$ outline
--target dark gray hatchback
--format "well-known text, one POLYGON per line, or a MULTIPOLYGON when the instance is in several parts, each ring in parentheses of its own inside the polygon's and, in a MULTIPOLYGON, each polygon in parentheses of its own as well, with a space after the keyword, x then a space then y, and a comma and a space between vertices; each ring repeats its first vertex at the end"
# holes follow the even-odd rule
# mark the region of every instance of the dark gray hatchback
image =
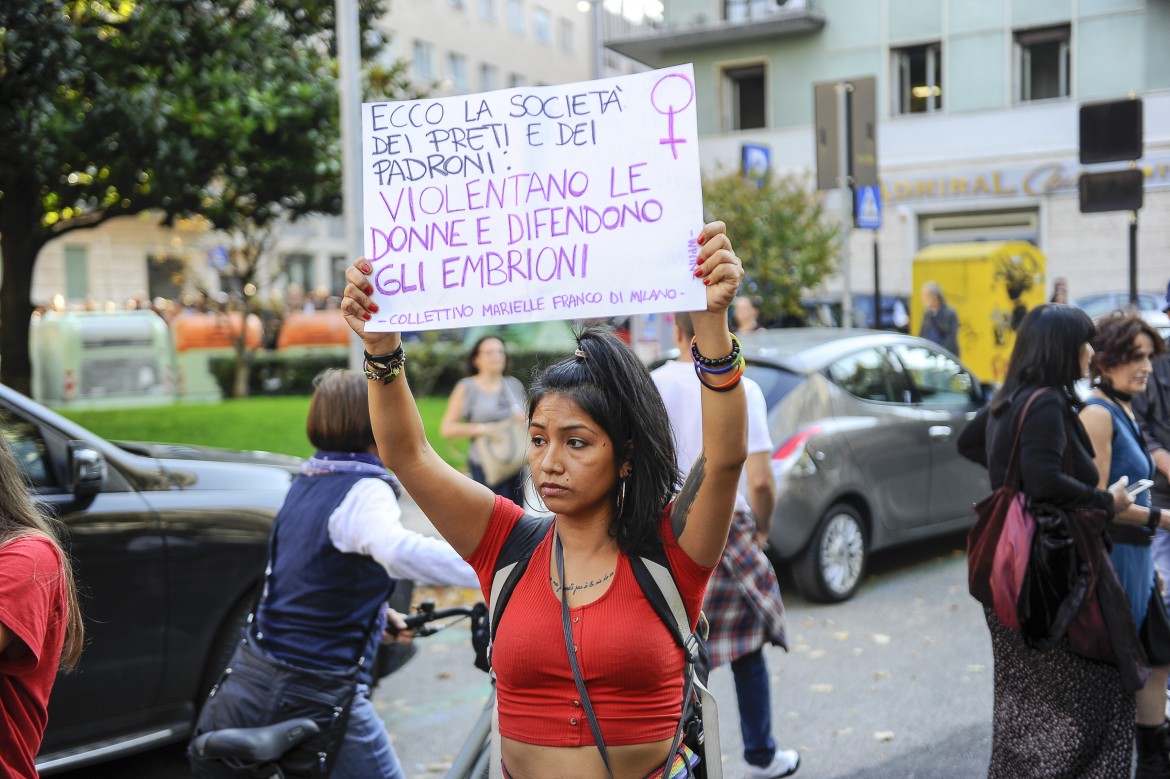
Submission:
POLYGON ((224 666, 262 582, 270 524, 286 494, 299 460, 281 455, 107 441, 0 384, 0 431, 9 441, 42 506, 63 521, 67 531, 66 546, 73 559, 87 634, 80 665, 75 672, 58 676, 50 700, 48 729, 36 763, 42 775, 187 738, 201 700, 224 666))
POLYGON ((861 583, 871 551, 967 528, 974 522, 972 504, 990 492, 986 471, 959 456, 954 441, 985 401, 985 389, 954 356, 929 341, 896 333, 832 328, 794 328, 751 333, 742 337, 748 375, 761 386, 768 405, 770 428, 775 448, 772 460, 778 491, 769 544, 774 562, 791 566, 798 588, 813 601, 834 602, 850 598, 861 583))

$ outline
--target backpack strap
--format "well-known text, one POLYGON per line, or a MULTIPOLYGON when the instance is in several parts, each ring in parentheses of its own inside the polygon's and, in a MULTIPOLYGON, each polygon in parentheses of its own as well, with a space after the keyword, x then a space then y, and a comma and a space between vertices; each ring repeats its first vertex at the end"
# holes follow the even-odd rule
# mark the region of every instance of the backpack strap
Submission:
POLYGON ((690 623, 681 595, 668 565, 649 557, 631 555, 629 559, 634 576, 648 601, 672 635, 677 645, 686 650, 687 638, 692 635, 690 623))
MULTIPOLYGON (((663 547, 657 546, 644 555, 630 555, 629 559, 634 576, 648 601, 684 653, 685 666, 683 692, 683 705, 678 726, 662 776, 668 776, 671 763, 682 739, 684 726, 691 716, 697 698, 703 713, 703 739, 707 755, 720 755, 716 701, 704 684, 710 665, 705 643, 708 628, 705 615, 700 613, 697 629, 692 631, 681 594, 672 573, 663 547)), ((708 779, 722 779, 721 765, 708 764, 706 768, 708 779)))
MULTIPOLYGON (((683 600, 662 546, 658 545, 639 555, 629 555, 628 559, 638 585, 678 646, 683 650, 685 659, 683 709, 673 745, 668 757, 668 768, 682 738, 682 727, 697 697, 704 707, 704 740, 708 754, 720 754, 716 701, 706 687, 704 677, 709 668, 709 660, 704 642, 707 629, 706 616, 700 613, 698 631, 692 631, 683 600)), ((551 528, 554 517, 525 515, 515 525, 506 539, 497 558, 490 597, 488 658, 504 610, 517 584, 526 570, 534 552, 551 528)), ((721 779, 721 765, 707 765, 708 779, 721 779)))
POLYGON ((532 555, 548 532, 553 522, 552 515, 540 517, 525 514, 514 526, 505 540, 496 561, 490 597, 490 610, 488 616, 489 642, 488 651, 489 663, 492 645, 504 610, 517 584, 527 568, 532 555))

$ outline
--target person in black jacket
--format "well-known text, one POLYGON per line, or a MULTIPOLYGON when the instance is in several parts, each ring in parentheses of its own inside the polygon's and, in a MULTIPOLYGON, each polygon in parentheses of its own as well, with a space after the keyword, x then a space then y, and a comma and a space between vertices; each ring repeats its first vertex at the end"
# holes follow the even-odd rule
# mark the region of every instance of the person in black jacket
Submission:
POLYGON ((958 316, 954 308, 947 303, 940 285, 932 280, 923 285, 922 294, 924 309, 919 333, 921 337, 936 343, 948 350, 957 357, 960 353, 958 339, 960 324, 958 316))
MULTIPOLYGON (((1088 373, 1094 325, 1084 312, 1067 306, 1046 304, 1029 311, 1019 330, 1004 383, 994 398, 964 430, 958 441, 960 454, 987 467, 993 489, 1004 485, 1018 429, 1017 461, 1022 490, 1032 503, 1048 503, 1065 509, 1098 508, 1111 517, 1132 505, 1124 478, 1104 489, 1097 488, 1099 476, 1087 434, 1076 414, 1076 382, 1088 373), (1039 389, 1055 390, 1037 394, 1020 426, 1021 410, 1039 389)), ((1145 681, 1150 669, 1105 663, 1075 654, 1066 641, 1047 651, 1032 650, 985 605, 994 658, 994 725, 989 777, 1061 776, 1130 777, 1134 739, 1135 691, 1145 681)), ((1130 623, 1126 646, 1141 649, 1136 630, 1130 623)), ((1100 554, 1100 565, 1109 565, 1106 554, 1100 554)))
MULTIPOLYGON (((1154 484, 1150 492, 1153 504, 1160 506, 1170 506, 1170 351, 1165 350, 1154 360, 1145 392, 1134 395, 1132 405, 1134 414, 1155 464, 1154 484)), ((1165 583, 1170 581, 1170 531, 1158 530, 1153 540, 1153 553, 1155 567, 1165 583)), ((1165 603, 1170 610, 1170 593, 1163 589, 1162 596, 1165 603)), ((1164 311, 1170 314, 1170 290, 1168 290, 1164 311)))

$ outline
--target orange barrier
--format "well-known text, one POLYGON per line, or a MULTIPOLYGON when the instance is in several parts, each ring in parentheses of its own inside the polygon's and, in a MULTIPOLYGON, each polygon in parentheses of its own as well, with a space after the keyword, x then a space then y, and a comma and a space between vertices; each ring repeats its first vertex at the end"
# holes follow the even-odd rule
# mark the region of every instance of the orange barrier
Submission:
MULTIPOLYGON (((180 313, 170 324, 176 351, 181 352, 193 349, 234 348, 241 326, 241 314, 237 312, 228 314, 222 313, 180 313)), ((246 346, 251 349, 259 348, 263 341, 263 330, 261 321, 256 315, 250 314, 247 319, 246 346)))
POLYGON ((334 309, 311 312, 290 312, 284 317, 276 343, 277 350, 293 347, 334 346, 348 346, 351 330, 340 311, 334 309))

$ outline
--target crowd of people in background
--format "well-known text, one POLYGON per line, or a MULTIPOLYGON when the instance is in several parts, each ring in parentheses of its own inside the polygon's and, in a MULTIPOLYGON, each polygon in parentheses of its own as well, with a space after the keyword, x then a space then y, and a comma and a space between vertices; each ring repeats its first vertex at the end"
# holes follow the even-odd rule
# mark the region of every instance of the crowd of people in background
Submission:
MULTIPOLYGON (((49 303, 35 306, 33 317, 38 318, 49 312, 79 311, 83 312, 152 311, 169 325, 178 317, 185 314, 221 314, 241 311, 241 299, 223 292, 210 294, 198 290, 175 299, 159 296, 152 298, 142 295, 131 296, 120 304, 110 300, 101 303, 90 297, 79 304, 69 305, 62 294, 55 295, 49 303)), ((274 350, 285 316, 291 312, 307 312, 338 311, 342 298, 325 286, 318 286, 308 293, 297 283, 290 283, 281 291, 274 292, 266 298, 256 298, 249 306, 249 312, 258 315, 263 327, 263 347, 274 350)))

